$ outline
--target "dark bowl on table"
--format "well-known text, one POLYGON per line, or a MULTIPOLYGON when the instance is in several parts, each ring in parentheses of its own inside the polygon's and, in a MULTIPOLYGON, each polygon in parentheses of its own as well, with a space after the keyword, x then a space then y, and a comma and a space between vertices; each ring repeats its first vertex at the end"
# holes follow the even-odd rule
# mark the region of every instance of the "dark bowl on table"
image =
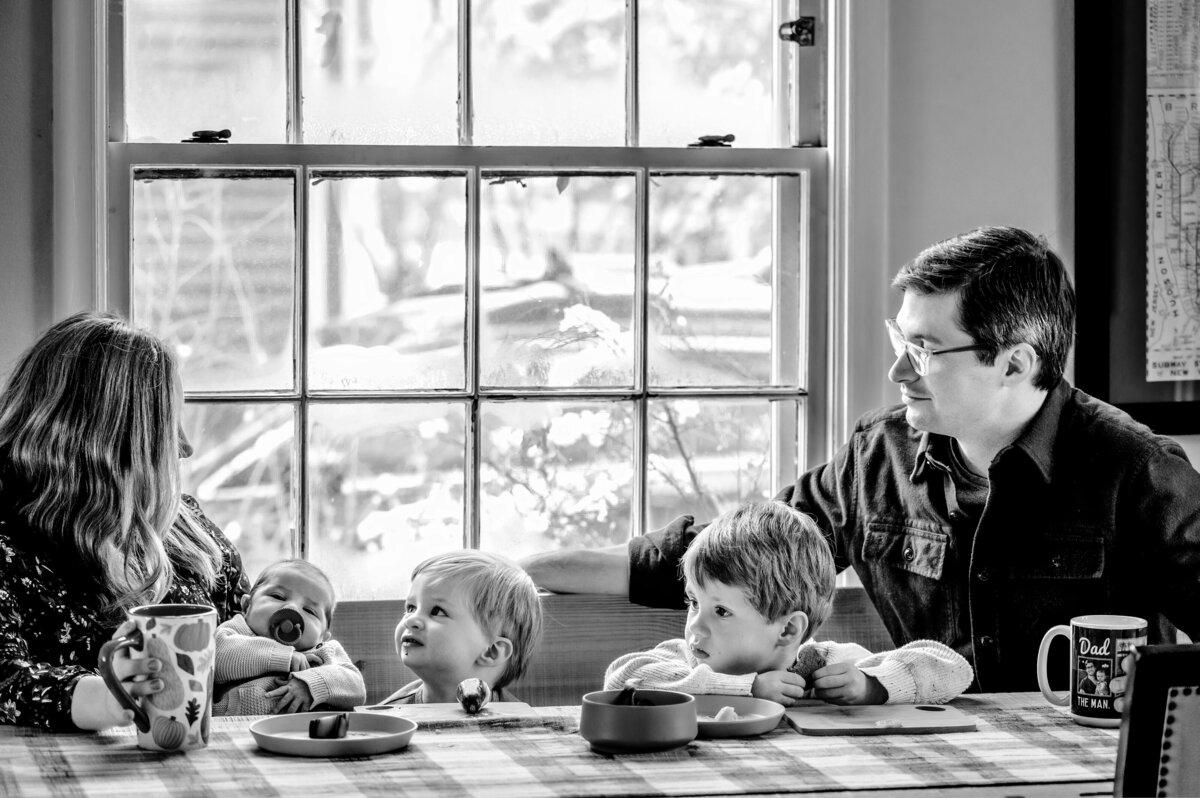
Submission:
POLYGON ((590 743, 593 750, 602 753, 634 753, 667 750, 685 745, 696 737, 698 730, 695 697, 689 694, 670 690, 638 689, 635 694, 639 704, 614 704, 622 690, 597 691, 583 695, 580 724, 580 735, 590 743))

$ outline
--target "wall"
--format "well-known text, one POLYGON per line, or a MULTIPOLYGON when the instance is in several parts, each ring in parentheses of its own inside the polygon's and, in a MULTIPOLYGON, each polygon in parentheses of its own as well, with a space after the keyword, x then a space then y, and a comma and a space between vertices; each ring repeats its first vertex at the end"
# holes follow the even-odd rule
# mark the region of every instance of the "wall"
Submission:
POLYGON ((853 128, 850 135, 850 213, 846 232, 850 259, 849 291, 857 304, 848 333, 848 356, 853 367, 848 390, 848 420, 869 409, 898 401, 898 391, 885 377, 892 360, 881 320, 897 311, 900 296, 887 287, 897 268, 931 243, 984 224, 1011 224, 1045 235, 1069 267, 1074 269, 1073 158, 1073 2, 1064 0, 848 0, 851 25, 850 99, 853 128))
POLYGON ((52 247, 53 225, 51 153, 51 81, 51 4, 42 0, 3 0, 0 5, 0 109, 0 192, 0 306, 0 378, 6 377, 15 358, 52 319, 52 247))

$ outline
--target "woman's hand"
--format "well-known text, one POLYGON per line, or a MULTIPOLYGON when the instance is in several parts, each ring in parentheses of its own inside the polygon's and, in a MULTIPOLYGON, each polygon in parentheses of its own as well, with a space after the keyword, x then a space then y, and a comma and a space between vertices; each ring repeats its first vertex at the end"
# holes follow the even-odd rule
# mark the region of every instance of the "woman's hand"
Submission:
MULTIPOLYGON (((101 677, 89 675, 79 679, 72 694, 71 714, 74 725, 83 730, 97 730, 115 726, 127 725, 133 722, 133 712, 123 707, 109 689, 101 677)), ((135 698, 143 698, 161 691, 164 686, 162 680, 156 676, 163 664, 156 658, 133 659, 128 649, 122 649, 115 654, 112 661, 112 669, 125 690, 135 698)), ((127 621, 114 632, 113 639, 134 631, 135 626, 127 621)))
POLYGON ((813 673, 813 686, 816 697, 829 703, 847 705, 884 704, 888 698, 887 690, 872 676, 868 675, 849 662, 837 662, 825 666, 813 673))

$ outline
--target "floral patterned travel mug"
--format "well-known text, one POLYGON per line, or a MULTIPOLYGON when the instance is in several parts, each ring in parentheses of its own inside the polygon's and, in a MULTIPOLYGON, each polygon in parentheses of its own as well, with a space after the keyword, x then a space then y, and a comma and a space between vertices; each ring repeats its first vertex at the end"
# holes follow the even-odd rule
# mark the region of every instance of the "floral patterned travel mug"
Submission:
POLYGON ((123 707, 133 711, 139 747, 150 750, 171 751, 199 749, 207 745, 212 705, 213 666, 217 620, 216 611, 211 607, 187 604, 159 604, 135 607, 127 612, 136 629, 105 643, 99 654, 99 669, 109 689, 123 707), (136 699, 125 690, 112 669, 113 656, 126 647, 135 659, 154 657, 162 665, 156 676, 164 682, 164 689, 151 695, 136 699))

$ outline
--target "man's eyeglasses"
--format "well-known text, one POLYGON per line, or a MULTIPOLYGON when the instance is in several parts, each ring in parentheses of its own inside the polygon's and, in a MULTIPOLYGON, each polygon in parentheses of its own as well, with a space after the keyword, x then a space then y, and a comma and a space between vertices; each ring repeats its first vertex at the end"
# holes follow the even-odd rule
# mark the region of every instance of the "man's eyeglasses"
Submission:
POLYGON ((919 376, 924 376, 928 374, 929 359, 934 355, 987 349, 987 346, 978 344, 937 350, 932 350, 912 343, 905 339, 897 324, 895 319, 885 319, 885 324, 887 328, 894 352, 896 357, 906 356, 915 373, 919 376))

